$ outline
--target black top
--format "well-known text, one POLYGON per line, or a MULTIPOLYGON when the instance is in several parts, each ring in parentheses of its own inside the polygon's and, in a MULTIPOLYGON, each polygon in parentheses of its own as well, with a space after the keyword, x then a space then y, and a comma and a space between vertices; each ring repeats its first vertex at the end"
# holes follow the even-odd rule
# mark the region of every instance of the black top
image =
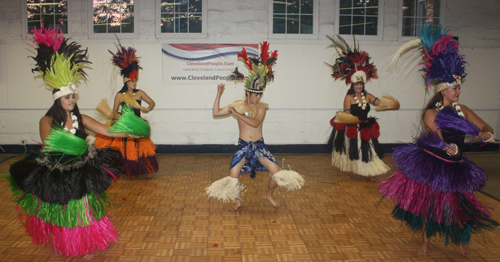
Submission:
POLYGON ((78 129, 77 129, 74 135, 77 135, 75 136, 79 137, 83 139, 86 139, 87 135, 87 134, 84 133, 78 129))
POLYGON ((370 104, 367 103, 365 110, 363 110, 356 102, 355 104, 351 104, 351 106, 350 111, 352 115, 357 116, 360 121, 366 121, 368 117, 368 113, 370 110, 370 104))

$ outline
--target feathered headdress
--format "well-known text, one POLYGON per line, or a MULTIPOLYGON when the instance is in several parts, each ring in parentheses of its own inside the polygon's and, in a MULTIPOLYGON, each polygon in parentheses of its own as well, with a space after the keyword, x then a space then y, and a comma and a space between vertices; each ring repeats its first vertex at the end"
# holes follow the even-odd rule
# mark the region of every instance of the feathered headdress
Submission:
POLYGON ((246 50, 243 48, 241 53, 238 54, 238 58, 242 58, 245 64, 250 71, 249 77, 245 77, 242 73, 239 72, 237 66, 233 73, 230 77, 235 80, 241 80, 245 79, 245 89, 250 92, 257 93, 263 93, 268 82, 272 81, 274 78, 274 73, 271 67, 276 63, 278 54, 276 50, 271 53, 268 51, 269 47, 269 43, 265 41, 260 44, 260 50, 261 52, 260 57, 248 57, 246 50))
POLYGON ((118 45, 116 46, 118 50, 115 54, 112 51, 108 50, 112 55, 112 63, 117 66, 121 69, 120 74, 122 75, 124 83, 128 81, 134 80, 138 79, 139 72, 137 70, 142 69, 139 65, 139 57, 136 57, 136 51, 133 47, 126 48, 122 46, 118 39, 118 45))
POLYGON ((35 68, 32 69, 33 72, 37 71, 41 73, 45 83, 54 89, 60 90, 52 94, 54 100, 71 93, 77 93, 76 83, 80 77, 85 78, 86 74, 81 66, 82 63, 90 63, 87 59, 87 50, 81 50, 79 45, 75 42, 68 43, 68 39, 64 37, 60 28, 58 27, 54 29, 44 28, 43 22, 40 29, 34 29, 30 32, 33 37, 33 41, 38 47, 28 44, 37 50, 36 57, 31 56, 36 62, 35 68))
POLYGON ((458 47, 459 43, 453 39, 452 35, 448 34, 448 30, 444 31, 441 25, 434 29, 432 23, 427 23, 423 25, 420 34, 420 38, 409 42, 402 46, 395 54, 389 66, 393 69, 402 56, 412 51, 416 51, 420 53, 424 61, 419 64, 424 65, 424 70, 426 77, 426 81, 429 88, 432 86, 433 81, 436 85, 436 92, 443 90, 455 85, 461 85, 467 75, 465 68, 466 62, 463 55, 459 54, 458 47))
POLYGON ((327 36, 333 43, 327 47, 334 47, 337 52, 337 57, 334 64, 325 63, 332 68, 332 78, 344 80, 345 78, 346 85, 359 82, 367 83, 372 78, 378 78, 377 74, 377 70, 374 64, 369 62, 370 57, 368 53, 359 49, 359 43, 357 47, 353 36, 354 44, 352 49, 340 35, 337 35, 337 39, 327 36))

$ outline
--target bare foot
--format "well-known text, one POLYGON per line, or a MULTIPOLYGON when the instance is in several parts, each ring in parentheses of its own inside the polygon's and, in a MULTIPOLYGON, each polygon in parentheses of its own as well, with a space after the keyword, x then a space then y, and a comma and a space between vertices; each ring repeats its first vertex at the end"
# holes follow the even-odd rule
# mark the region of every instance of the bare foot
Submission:
POLYGON ((146 175, 146 178, 149 179, 153 178, 153 174, 155 173, 150 173, 146 175))
POLYGON ((266 199, 268 199, 274 207, 280 207, 280 204, 276 201, 274 199, 272 196, 273 195, 267 194, 266 195, 266 199))
POLYGON ((417 248, 417 253, 424 256, 427 256, 428 252, 429 244, 429 240, 427 239, 428 240, 423 239, 425 240, 423 241, 421 246, 418 250, 417 248))
POLYGON ((462 255, 467 256, 471 253, 470 252, 469 246, 462 243, 463 244, 461 244, 458 246, 459 250, 462 254, 462 255))
POLYGON ((376 182, 377 182, 377 179, 373 177, 371 177, 370 180, 376 182))
POLYGON ((240 202, 236 202, 231 208, 230 206, 230 211, 234 211, 233 212, 237 211, 240 206, 241 208, 241 204, 240 202))
POLYGON ((420 255, 427 256, 428 252, 428 250, 423 250, 422 248, 418 248, 420 249, 417 249, 417 253, 420 255))
POLYGON ((86 255, 82 257, 82 261, 87 261, 91 260, 95 257, 95 253, 90 253, 92 254, 86 254, 86 255))

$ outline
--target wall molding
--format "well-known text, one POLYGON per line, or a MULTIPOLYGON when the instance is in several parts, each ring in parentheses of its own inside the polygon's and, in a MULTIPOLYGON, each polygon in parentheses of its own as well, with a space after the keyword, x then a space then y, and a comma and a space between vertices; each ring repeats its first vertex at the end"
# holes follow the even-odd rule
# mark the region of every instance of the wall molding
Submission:
MULTIPOLYGON (((157 146, 156 154, 233 154, 238 147, 234 145, 220 144, 192 145, 173 145, 161 144, 157 146)), ((327 148, 325 144, 292 144, 276 145, 271 144, 266 145, 273 154, 330 154, 331 152, 327 148)), ((19 154, 27 153, 37 151, 41 149, 41 145, 27 145, 26 148, 21 145, 3 144, 5 145, 0 145, 0 153, 19 154)), ((467 145, 465 152, 484 152, 499 151, 500 145, 498 144, 491 144, 474 143, 467 145)), ((404 145, 404 143, 381 143, 382 148, 384 153, 391 154, 394 148, 404 145)))

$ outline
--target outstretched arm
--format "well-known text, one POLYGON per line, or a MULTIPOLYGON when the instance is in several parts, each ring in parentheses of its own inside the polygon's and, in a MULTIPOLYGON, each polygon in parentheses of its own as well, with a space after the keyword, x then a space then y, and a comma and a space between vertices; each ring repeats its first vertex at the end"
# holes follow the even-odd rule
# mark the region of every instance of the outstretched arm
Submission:
POLYGON ((376 106, 378 106, 380 103, 380 99, 377 98, 373 95, 369 93, 367 93, 367 97, 366 97, 368 101, 368 103, 372 104, 376 106))
POLYGON ((138 136, 127 133, 109 133, 108 131, 109 127, 104 125, 92 118, 86 115, 82 115, 82 121, 85 127, 89 130, 102 135, 110 137, 115 137, 122 138, 126 137, 137 138, 141 138, 138 136))
POLYGON ((493 138, 493 128, 490 126, 485 122, 470 109, 466 106, 464 105, 460 105, 460 107, 464 114, 467 121, 468 121, 475 125, 480 131, 478 138, 482 140, 483 141, 487 141, 493 138))
POLYGON ((220 108, 220 98, 224 89, 225 85, 221 83, 218 86, 216 98, 214 102, 213 109, 213 116, 217 117, 218 116, 222 116, 229 115, 230 113, 228 109, 228 107, 220 108))

